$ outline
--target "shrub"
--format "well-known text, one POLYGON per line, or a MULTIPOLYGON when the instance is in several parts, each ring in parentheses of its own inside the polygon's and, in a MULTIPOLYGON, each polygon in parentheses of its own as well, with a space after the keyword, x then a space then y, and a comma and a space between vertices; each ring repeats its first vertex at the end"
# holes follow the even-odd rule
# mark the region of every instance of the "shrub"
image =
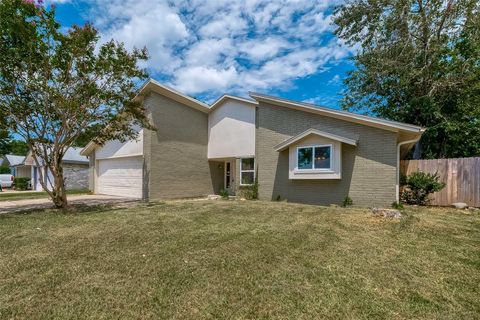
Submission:
POLYGON ((29 183, 31 179, 26 177, 17 177, 15 178, 14 179, 14 188, 17 190, 27 190, 29 186, 29 183))
POLYGON ((222 199, 228 199, 229 195, 229 191, 225 189, 221 189, 219 193, 219 195, 220 195, 222 199))
POLYGON ((7 166, 0 166, 0 174, 10 174, 11 172, 10 168, 7 166))
POLYGON ((405 188, 401 195, 401 201, 408 204, 427 205, 429 200, 428 197, 431 193, 440 191, 445 187, 445 183, 439 182, 439 177, 437 173, 434 174, 418 171, 411 174, 405 178, 405 188))
POLYGON ((345 207, 353 205, 353 200, 348 196, 346 196, 343 201, 342 206, 343 207, 345 207))
POLYGON ((255 183, 249 186, 240 186, 239 191, 239 195, 244 198, 248 200, 254 200, 258 199, 258 184, 256 181, 255 183))
POLYGON ((394 201, 391 205, 392 208, 399 210, 403 210, 404 208, 403 204, 395 201, 395 203, 394 201))

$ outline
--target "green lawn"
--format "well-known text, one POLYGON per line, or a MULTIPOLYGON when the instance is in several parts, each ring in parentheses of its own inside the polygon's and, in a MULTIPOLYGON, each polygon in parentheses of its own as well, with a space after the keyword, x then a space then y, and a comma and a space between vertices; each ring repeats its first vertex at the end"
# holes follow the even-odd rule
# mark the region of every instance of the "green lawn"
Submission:
MULTIPOLYGON (((20 200, 31 199, 48 198, 48 193, 44 192, 43 192, 21 191, 23 192, 8 193, 4 193, 0 192, 0 202, 3 201, 11 201, 20 200)), ((76 190, 69 190, 68 189, 67 194, 73 195, 88 194, 91 192, 87 189, 80 189, 76 190)))
POLYGON ((40 213, 0 216, 0 319, 196 319, 200 318, 239 319, 409 319, 480 319, 480 214, 450 209, 406 208, 407 217, 400 221, 372 217, 368 210, 319 207, 284 203, 227 201, 186 201, 141 205, 137 208, 110 210, 101 208, 67 215, 45 211, 40 213))

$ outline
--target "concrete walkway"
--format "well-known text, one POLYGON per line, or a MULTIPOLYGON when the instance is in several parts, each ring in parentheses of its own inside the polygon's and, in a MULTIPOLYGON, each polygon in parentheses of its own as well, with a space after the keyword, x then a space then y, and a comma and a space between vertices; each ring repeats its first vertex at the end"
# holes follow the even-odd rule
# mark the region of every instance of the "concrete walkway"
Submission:
MULTIPOLYGON (((53 208, 52 201, 48 198, 42 198, 40 199, 29 199, 9 201, 0 201, 0 214, 34 210, 39 209, 44 209, 53 208)), ((72 195, 68 197, 69 204, 78 205, 88 205, 90 206, 108 204, 133 204, 139 201, 138 199, 103 195, 72 195)))

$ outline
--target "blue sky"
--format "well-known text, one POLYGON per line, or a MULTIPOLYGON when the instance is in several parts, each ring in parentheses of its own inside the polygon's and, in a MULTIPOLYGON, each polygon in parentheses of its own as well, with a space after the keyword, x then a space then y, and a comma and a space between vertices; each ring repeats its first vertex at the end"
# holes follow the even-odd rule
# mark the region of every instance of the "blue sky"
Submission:
POLYGON ((251 91, 277 95, 286 98, 338 108, 345 74, 354 67, 348 59, 354 51, 333 36, 332 9, 340 0, 315 1, 311 0, 272 1, 260 0, 180 0, 176 1, 160 0, 49 0, 55 3, 58 21, 67 28, 73 24, 82 24, 88 21, 94 24, 100 32, 102 42, 113 38, 124 43, 129 48, 146 46, 151 57, 145 66, 153 78, 201 100, 211 102, 224 93, 246 96, 251 91))

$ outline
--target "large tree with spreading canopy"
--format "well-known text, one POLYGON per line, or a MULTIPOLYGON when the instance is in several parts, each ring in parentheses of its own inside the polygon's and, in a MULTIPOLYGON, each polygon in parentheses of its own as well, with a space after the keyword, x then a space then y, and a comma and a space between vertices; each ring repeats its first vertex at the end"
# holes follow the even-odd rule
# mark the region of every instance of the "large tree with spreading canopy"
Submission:
POLYGON ((138 62, 147 59, 146 49, 127 51, 122 43, 111 41, 100 43, 97 30, 90 24, 72 27, 66 32, 62 31, 60 24, 55 20, 55 7, 46 8, 40 1, 26 0, 0 0, 0 113, 8 130, 22 137, 30 149, 35 163, 51 172, 53 176, 53 188, 49 190, 45 177, 45 171, 40 171, 40 181, 51 197, 56 207, 65 208, 67 204, 64 178, 61 164, 65 152, 74 144, 76 140, 92 128, 96 131, 95 142, 100 144, 113 139, 125 140, 137 137, 133 126, 149 127, 143 106, 134 99, 138 85, 147 78, 146 72, 138 67, 138 62))
POLYGON ((428 128, 416 149, 416 154, 424 158, 464 157, 480 155, 480 2, 476 0, 352 0, 336 9, 334 21, 337 26, 336 35, 350 44, 359 48, 353 59, 356 68, 347 75, 343 105, 345 109, 360 111, 399 121, 420 125, 428 128))

